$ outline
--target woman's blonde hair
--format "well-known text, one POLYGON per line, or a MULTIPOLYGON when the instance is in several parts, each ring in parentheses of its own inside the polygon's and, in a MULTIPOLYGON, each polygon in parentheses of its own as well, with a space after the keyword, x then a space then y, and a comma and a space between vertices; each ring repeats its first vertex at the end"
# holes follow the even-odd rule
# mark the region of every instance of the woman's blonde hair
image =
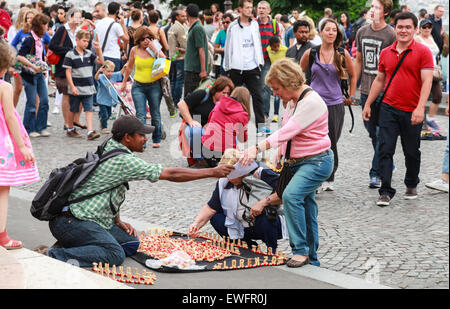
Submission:
POLYGON ((33 19, 39 12, 35 9, 27 9, 29 10, 25 13, 24 14, 22 23, 20 27, 20 29, 22 29, 24 33, 27 33, 31 31, 31 25, 27 23, 27 16, 30 14, 34 14, 34 15, 33 19))
POLYGON ((310 26, 310 31, 309 38, 310 40, 314 39, 314 37, 318 34, 316 29, 314 21, 309 17, 305 15, 299 18, 299 20, 304 20, 308 22, 310 26))
POLYGON ((227 149, 226 149, 218 165, 227 164, 233 165, 237 163, 240 157, 240 151, 234 148, 229 148, 227 149))
POLYGON ((289 58, 284 58, 274 62, 271 66, 269 71, 266 76, 265 83, 269 85, 276 80, 283 88, 291 90, 295 90, 301 87, 305 82, 305 76, 302 70, 298 64, 289 58))
POLYGON ((27 7, 22 7, 19 11, 19 12, 16 19, 14 23, 14 27, 18 30, 22 28, 24 22, 25 14, 31 10, 27 7))
POLYGON ((244 111, 248 113, 248 117, 250 121, 251 114, 250 109, 250 93, 248 89, 244 87, 240 86, 241 87, 237 87, 231 92, 230 96, 234 98, 240 103, 244 110, 244 111))

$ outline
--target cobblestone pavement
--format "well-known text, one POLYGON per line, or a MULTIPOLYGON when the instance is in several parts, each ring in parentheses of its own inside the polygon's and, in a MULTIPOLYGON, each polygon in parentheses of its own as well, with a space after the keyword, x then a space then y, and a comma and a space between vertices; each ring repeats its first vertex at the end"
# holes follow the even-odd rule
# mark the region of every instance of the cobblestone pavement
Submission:
MULTIPOLYGON (((419 196, 417 200, 408 201, 401 198, 404 190, 403 179, 405 171, 403 154, 399 142, 395 159, 397 170, 393 176, 393 184, 398 193, 389 207, 381 208, 375 205, 378 195, 377 190, 368 188, 368 174, 372 153, 371 143, 362 123, 359 106, 355 106, 355 126, 353 134, 349 134, 350 116, 346 113, 344 129, 338 145, 340 164, 337 172, 334 192, 324 192, 318 195, 320 239, 318 254, 322 267, 393 287, 406 288, 449 288, 449 204, 448 195, 427 189, 423 183, 439 178, 446 141, 422 141, 422 152, 421 181, 418 187, 419 196)), ((131 183, 126 201, 122 207, 123 216, 174 230, 185 231, 196 215, 209 199, 215 184, 215 179, 204 179, 187 183, 174 183, 163 181, 154 184, 143 181, 131 183)), ((54 125, 49 129, 52 137, 32 139, 32 141, 42 181, 19 188, 35 193, 46 179, 53 168, 65 165, 89 151, 94 151, 97 145, 108 136, 104 135, 97 141, 87 141, 83 130, 83 139, 72 139, 65 136, 61 114, 55 115, 49 113, 49 121, 54 125)), ((181 157, 178 145, 177 132, 180 121, 178 117, 170 119, 164 101, 160 107, 168 136, 159 149, 147 148, 146 152, 136 154, 149 162, 162 163, 166 167, 187 167, 187 161, 181 157)), ((437 122, 447 129, 449 118, 437 115, 437 122)), ((288 241, 282 240, 279 247, 286 252, 290 252, 288 241)), ((17 108, 23 116, 23 99, 17 108)), ((249 145, 254 145, 255 139, 250 137, 249 145)), ((98 127, 98 118, 96 114, 94 125, 98 127)), ((205 229, 212 232, 212 227, 208 224, 205 229)), ((50 113, 54 107, 51 99, 50 113)), ((278 124, 271 124, 275 129, 278 124)))

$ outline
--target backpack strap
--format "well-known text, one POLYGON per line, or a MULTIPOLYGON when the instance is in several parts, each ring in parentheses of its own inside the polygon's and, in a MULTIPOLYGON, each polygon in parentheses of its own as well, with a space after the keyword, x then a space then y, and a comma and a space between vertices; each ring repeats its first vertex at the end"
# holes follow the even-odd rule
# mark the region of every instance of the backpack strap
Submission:
POLYGON ((277 33, 277 25, 275 17, 273 20, 272 18, 273 33, 275 36, 277 33))
POLYGON ((102 45, 102 51, 103 53, 106 46, 107 41, 109 34, 110 31, 114 23, 116 23, 116 21, 113 21, 109 26, 105 35, 105 37, 104 41, 102 45))
POLYGON ((317 52, 321 51, 320 50, 321 45, 317 45, 319 46, 314 46, 310 48, 309 59, 309 63, 307 68, 305 72, 306 84, 309 85, 311 84, 311 68, 315 61, 317 52))
POLYGON ((209 97, 209 89, 205 89, 206 95, 205 96, 201 101, 201 103, 203 103, 207 101, 209 97))
MULTIPOLYGON (((123 183, 119 184, 116 186, 97 192, 91 194, 86 196, 80 197, 76 199, 69 201, 69 205, 83 201, 104 193, 116 189, 122 185, 125 185, 126 188, 129 189, 129 185, 127 181, 123 183)), ((110 151, 109 151, 104 154, 100 155, 100 159, 97 165, 97 166, 102 163, 109 159, 122 154, 126 154, 130 153, 127 150, 123 149, 114 149, 110 151)), ((110 195, 110 201, 109 205, 112 212, 114 216, 116 215, 118 211, 114 208, 110 195)), ((109 139, 106 140, 106 141, 99 146, 99 148, 103 146, 102 150, 109 139)))

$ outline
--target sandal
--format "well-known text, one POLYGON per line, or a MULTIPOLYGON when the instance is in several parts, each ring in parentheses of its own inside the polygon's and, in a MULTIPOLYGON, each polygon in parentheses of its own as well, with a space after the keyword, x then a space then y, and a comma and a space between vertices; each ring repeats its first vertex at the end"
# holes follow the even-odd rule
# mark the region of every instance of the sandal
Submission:
POLYGON ((11 239, 5 244, 1 246, 8 250, 13 250, 23 248, 23 243, 20 241, 15 240, 11 239))
POLYGON ((309 264, 309 258, 308 256, 305 260, 301 261, 295 260, 292 258, 286 263, 286 266, 293 268, 296 268, 301 267, 305 265, 309 264))
POLYGON ((23 247, 23 243, 20 241, 14 240, 8 237, 6 229, 5 231, 0 233, 0 242, 4 243, 2 244, 0 244, 0 246, 4 247, 5 249, 10 250, 19 249, 23 247))
POLYGON ((87 126, 77 123, 73 122, 75 123, 73 123, 75 127, 76 126, 82 129, 87 129, 87 126))
POLYGON ((153 143, 153 148, 160 148, 160 143, 153 143))

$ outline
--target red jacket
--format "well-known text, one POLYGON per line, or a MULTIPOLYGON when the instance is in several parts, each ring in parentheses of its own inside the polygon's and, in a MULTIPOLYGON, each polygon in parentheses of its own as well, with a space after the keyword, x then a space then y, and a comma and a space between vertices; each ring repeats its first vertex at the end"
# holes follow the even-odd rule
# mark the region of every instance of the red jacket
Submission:
POLYGON ((202 142, 203 146, 211 150, 223 152, 228 148, 236 148, 236 137, 241 142, 247 141, 248 137, 247 133, 248 115, 244 110, 241 104, 231 97, 222 97, 220 101, 216 103, 215 107, 210 113, 207 124, 204 127, 205 133, 202 137, 202 142))

